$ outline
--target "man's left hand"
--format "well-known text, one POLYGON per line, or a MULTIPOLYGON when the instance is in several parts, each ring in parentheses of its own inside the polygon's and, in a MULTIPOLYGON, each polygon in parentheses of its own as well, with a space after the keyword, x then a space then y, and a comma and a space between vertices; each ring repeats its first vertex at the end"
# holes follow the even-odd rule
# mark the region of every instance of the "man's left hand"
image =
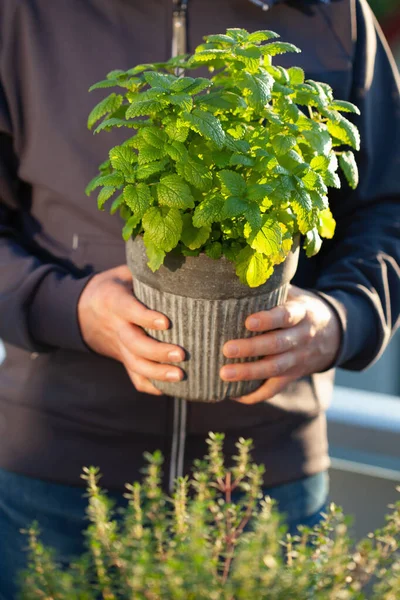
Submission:
POLYGON ((247 329, 261 334, 251 338, 229 341, 224 345, 223 353, 228 358, 264 357, 254 362, 238 363, 224 366, 220 373, 222 379, 226 381, 253 380, 266 380, 261 387, 251 394, 234 399, 244 404, 253 404, 268 400, 281 391, 291 382, 302 377, 327 370, 332 366, 339 351, 341 340, 341 327, 335 311, 317 295, 294 286, 290 286, 287 300, 283 305, 248 316, 245 324, 247 329))

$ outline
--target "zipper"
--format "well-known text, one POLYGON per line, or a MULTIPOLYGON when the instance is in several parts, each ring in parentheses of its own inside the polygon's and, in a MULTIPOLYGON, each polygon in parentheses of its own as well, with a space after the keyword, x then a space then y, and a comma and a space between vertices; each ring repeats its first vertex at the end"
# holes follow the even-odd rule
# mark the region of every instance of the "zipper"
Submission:
MULTIPOLYGON (((186 438, 187 410, 187 404, 185 400, 175 397, 173 400, 173 429, 170 466, 169 479, 169 492, 173 492, 175 478, 183 476, 184 458, 186 438)), ((174 57, 187 53, 187 16, 188 0, 173 0, 172 37, 172 41, 171 56, 174 57)), ((183 69, 177 69, 176 73, 178 76, 183 74, 183 69)))

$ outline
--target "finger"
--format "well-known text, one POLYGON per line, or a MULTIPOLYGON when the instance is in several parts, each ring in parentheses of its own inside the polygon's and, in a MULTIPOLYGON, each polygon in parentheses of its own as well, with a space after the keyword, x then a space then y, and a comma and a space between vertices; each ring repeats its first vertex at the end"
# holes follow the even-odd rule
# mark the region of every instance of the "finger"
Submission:
POLYGON ((269 379, 258 389, 250 394, 237 398, 231 398, 234 400, 243 404, 250 405, 269 400, 286 388, 289 383, 296 380, 296 376, 284 376, 269 379))
POLYGON ((225 344, 223 350, 224 355, 228 358, 237 358, 258 357, 279 354, 293 350, 306 341, 307 335, 307 328, 301 324, 289 329, 282 329, 273 331, 250 338, 238 340, 230 341, 225 344))
POLYGON ((122 350, 122 354, 123 362, 127 369, 132 372, 143 376, 147 378, 162 381, 177 382, 182 380, 184 375, 182 370, 177 367, 170 365, 159 364, 128 353, 126 350, 122 350))
POLYGON ((267 311, 262 311, 249 316, 246 320, 245 324, 247 329, 251 331, 257 331, 261 332, 270 331, 275 329, 290 328, 300 323, 306 317, 306 308, 304 303, 294 300, 292 301, 288 301, 284 304, 273 308, 267 311))
POLYGON ((142 376, 132 372, 128 371, 128 373, 136 389, 140 392, 160 396, 164 394, 159 390, 146 378, 142 376))
POLYGON ((121 343, 128 352, 149 360, 160 363, 167 363, 180 362, 185 359, 185 353, 183 349, 178 346, 158 341, 150 338, 141 328, 124 323, 118 331, 118 336, 121 343))
POLYGON ((267 357, 254 362, 250 362, 227 365, 221 368, 220 375, 223 380, 228 381, 263 380, 273 377, 277 377, 288 374, 288 371, 296 367, 300 359, 299 354, 293 351, 271 357, 267 357))
POLYGON ((144 328, 158 330, 164 330, 169 328, 170 324, 168 318, 163 314, 148 308, 133 296, 133 292, 119 290, 119 293, 112 299, 113 305, 113 309, 120 318, 144 328))

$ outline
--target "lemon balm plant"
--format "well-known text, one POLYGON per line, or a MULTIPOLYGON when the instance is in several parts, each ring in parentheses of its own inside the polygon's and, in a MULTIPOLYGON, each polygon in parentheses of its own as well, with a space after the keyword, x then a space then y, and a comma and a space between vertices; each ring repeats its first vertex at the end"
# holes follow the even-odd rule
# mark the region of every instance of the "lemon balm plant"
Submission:
MULTIPOLYGON (((127 71, 114 71, 90 89, 121 87, 121 93, 112 92, 94 108, 89 117, 89 128, 97 124, 96 132, 122 127, 133 131, 122 144, 111 149, 107 160, 87 188, 87 194, 99 188, 98 205, 101 210, 112 198, 111 213, 119 211, 125 222, 123 237, 128 243, 128 260, 134 276, 148 286, 162 290, 163 264, 170 273, 180 271, 175 282, 170 279, 164 291, 169 294, 179 289, 195 288, 193 271, 213 272, 221 280, 224 291, 229 287, 221 269, 238 280, 240 296, 232 289, 232 298, 244 297, 244 290, 259 289, 250 293, 252 298, 283 288, 271 302, 283 301, 288 281, 294 272, 293 266, 276 269, 296 254, 299 235, 303 236, 305 251, 309 257, 319 252, 323 237, 331 238, 336 226, 328 205, 328 187, 340 187, 339 163, 351 187, 357 186, 358 172, 352 149, 359 149, 360 140, 357 129, 342 113, 359 111, 353 104, 335 99, 328 84, 307 80, 299 66, 287 69, 271 64, 274 55, 300 51, 292 44, 276 41, 277 34, 270 31, 247 32, 241 29, 228 29, 224 35, 208 35, 192 56, 181 56, 162 63, 139 65, 127 71), (210 78, 187 76, 187 72, 205 66, 210 70, 210 78), (144 249, 148 272, 143 275, 143 261, 139 258, 140 268, 135 265, 135 257, 142 256, 144 249), (181 267, 184 258, 201 260, 185 260, 191 279, 185 281, 181 267), (180 256, 181 263, 169 264, 180 256), (273 278, 269 288, 262 287, 273 278), (151 276, 159 270, 161 276, 151 276), (213 258, 220 266, 212 265, 213 258)), ((197 289, 196 295, 214 301, 218 296, 206 297, 197 289)), ((143 292, 141 299, 151 302, 153 298, 143 292)), ((181 385, 167 383, 168 388, 181 385)), ((264 298, 262 306, 269 307, 264 298)))
POLYGON ((296 536, 286 535, 282 520, 272 502, 261 494, 262 469, 251 461, 251 440, 240 439, 237 444, 237 454, 230 470, 224 463, 222 448, 224 436, 211 433, 208 440, 209 451, 204 460, 195 462, 191 478, 178 478, 171 498, 161 488, 162 457, 159 452, 146 456, 148 463, 143 480, 127 486, 125 507, 117 514, 107 494, 99 487, 99 471, 93 468, 85 469, 84 476, 88 490, 88 528, 86 534, 87 551, 66 567, 60 567, 56 556, 40 542, 37 526, 29 530, 29 561, 27 570, 22 576, 21 600, 192 600, 279 600, 283 599, 304 600, 398 600, 400 593, 400 502, 394 506, 385 526, 354 547, 348 535, 347 521, 340 510, 332 504, 327 510, 326 519, 313 529, 302 528, 296 536))

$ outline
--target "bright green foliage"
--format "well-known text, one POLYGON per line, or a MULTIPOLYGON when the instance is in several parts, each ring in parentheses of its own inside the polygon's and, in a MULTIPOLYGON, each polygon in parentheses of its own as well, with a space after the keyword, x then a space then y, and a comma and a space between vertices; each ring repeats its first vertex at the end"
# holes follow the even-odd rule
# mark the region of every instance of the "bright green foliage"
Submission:
POLYGON ((173 494, 167 495, 162 488, 162 453, 144 454, 147 465, 141 482, 126 485, 126 505, 118 514, 107 494, 99 487, 100 471, 93 467, 82 470, 88 493, 86 552, 63 569, 58 563, 58 557, 40 541, 39 525, 33 524, 26 533, 29 552, 28 568, 21 575, 21 600, 329 600, 397 600, 400 596, 400 501, 393 506, 383 528, 355 545, 348 536, 348 520, 333 503, 327 508, 325 519, 312 529, 303 527, 293 536, 288 534, 272 500, 261 493, 264 468, 253 463, 251 456, 252 441, 239 438, 236 453, 230 468, 225 465, 223 451, 224 435, 209 433, 207 457, 194 463, 191 476, 176 479, 173 494))
POLYGON ((162 264, 166 254, 176 248, 186 257, 204 253, 215 259, 225 257, 234 263, 238 275, 243 283, 255 287, 264 283, 291 250, 294 236, 303 234, 306 253, 310 256, 318 252, 323 237, 332 237, 335 225, 328 203, 329 188, 339 188, 342 183, 337 172, 340 166, 350 187, 356 187, 358 180, 356 161, 350 149, 359 150, 360 140, 357 128, 343 113, 359 114, 358 108, 348 102, 334 99, 332 90, 327 84, 305 79, 304 71, 295 65, 288 69, 272 64, 274 55, 300 52, 294 45, 275 40, 280 36, 270 31, 258 31, 250 34, 243 29, 228 29, 226 33, 207 36, 191 56, 176 57, 166 62, 140 65, 126 71, 116 70, 90 89, 123 88, 121 93, 111 93, 94 108, 89 117, 89 127, 96 125, 95 133, 125 126, 133 136, 110 150, 109 159, 100 168, 100 173, 88 184, 87 193, 99 188, 98 205, 100 209, 112 198, 111 213, 118 211, 126 222, 123 232, 124 239, 143 234, 151 269, 156 270, 162 264), (210 69, 210 78, 187 76, 198 67, 210 69))

